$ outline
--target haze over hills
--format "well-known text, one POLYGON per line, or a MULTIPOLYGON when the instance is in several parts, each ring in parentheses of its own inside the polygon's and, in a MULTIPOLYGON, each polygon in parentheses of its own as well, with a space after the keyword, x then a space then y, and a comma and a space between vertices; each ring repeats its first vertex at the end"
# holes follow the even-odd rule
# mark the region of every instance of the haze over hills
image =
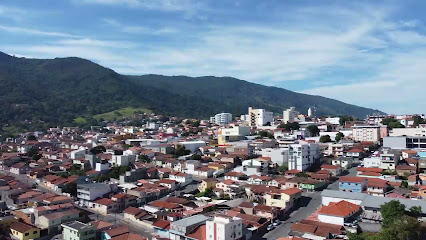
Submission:
POLYGON ((50 59, 36 59, 16 58, 0 52, 0 122, 2 126, 6 124, 12 125, 25 121, 35 124, 42 123, 49 126, 62 125, 72 125, 76 117, 84 116, 89 117, 94 115, 108 112, 127 107, 142 108, 150 109, 157 113, 162 113, 182 117, 201 117, 206 118, 218 112, 224 111, 239 114, 246 113, 249 106, 267 109, 281 115, 283 110, 294 105, 298 110, 304 113, 310 107, 316 106, 317 115, 351 115, 362 118, 377 111, 372 109, 352 105, 319 96, 314 96, 293 92, 285 89, 260 85, 228 77, 196 77, 174 76, 170 77, 158 75, 128 76, 119 74, 110 69, 103 67, 88 60, 74 57, 50 59))

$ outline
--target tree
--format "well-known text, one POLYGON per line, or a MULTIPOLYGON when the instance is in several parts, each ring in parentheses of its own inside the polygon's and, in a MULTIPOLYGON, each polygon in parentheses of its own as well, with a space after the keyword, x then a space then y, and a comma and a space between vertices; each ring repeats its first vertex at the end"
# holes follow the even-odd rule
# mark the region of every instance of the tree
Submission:
POLYGON ((279 166, 277 170, 279 171, 277 172, 283 173, 288 170, 288 168, 287 164, 285 164, 281 165, 280 168, 279 166))
POLYGON ((392 122, 387 125, 390 129, 397 128, 404 128, 406 127, 399 122, 392 122))
POLYGON ((401 215, 389 226, 384 228, 379 235, 379 239, 384 240, 419 240, 423 239, 420 225, 417 219, 406 215, 401 215))
POLYGON ((354 118, 351 116, 341 116, 340 115, 339 120, 340 125, 344 126, 345 125, 347 121, 354 121, 354 118))
POLYGON ((338 132, 336 135, 335 140, 336 142, 340 142, 340 141, 344 136, 345 135, 341 132, 338 132))
POLYGON ((142 161, 143 162, 147 163, 151 162, 151 159, 146 155, 142 154, 138 156, 138 160, 142 161))
POLYGON ((77 184, 76 182, 72 182, 72 183, 67 184, 62 188, 62 192, 69 193, 72 197, 76 197, 77 195, 77 184))
POLYGON ((201 160, 201 158, 202 160, 201 155, 197 154, 193 154, 191 157, 192 160, 201 160))
POLYGON ((426 122, 423 118, 417 115, 416 115, 412 117, 414 124, 412 125, 417 126, 420 124, 425 124, 426 122))
POLYGON ((404 215, 405 215, 405 205, 400 203, 398 200, 393 200, 389 202, 382 205, 381 206, 380 211, 382 215, 383 221, 383 227, 387 228, 388 227, 395 222, 395 220, 404 215))
POLYGON ((331 125, 327 125, 327 129, 326 130, 327 132, 331 132, 332 130, 332 126, 331 125))
POLYGON ((324 135, 322 136, 321 136, 319 140, 321 143, 332 142, 332 141, 329 135, 324 135))
POLYGON ((301 173, 297 173, 296 176, 297 177, 303 177, 308 178, 309 176, 309 175, 303 172, 299 172, 301 173))
POLYGON ((406 182, 405 180, 401 182, 401 187, 404 188, 408 188, 408 185, 409 187, 407 180, 406 182))
POLYGON ((199 127, 200 125, 200 121, 193 121, 191 124, 192 127, 199 127))
POLYGON ((309 132, 311 136, 316 136, 318 135, 320 131, 316 125, 311 125, 309 126, 305 129, 309 131, 307 132, 309 132))
POLYGON ((292 130, 296 130, 300 129, 300 126, 298 122, 288 122, 285 124, 281 124, 277 127, 279 128, 283 128, 287 130, 288 131, 292 130))
POLYGON ((184 156, 190 154, 190 150, 187 150, 184 145, 178 144, 178 146, 177 144, 175 148, 174 155, 175 157, 184 156))
POLYGON ((106 148, 104 146, 100 145, 98 146, 97 146, 91 149, 90 152, 91 153, 94 155, 96 155, 102 153, 106 151, 106 148))
POLYGON ((409 211, 408 215, 412 217, 419 218, 422 214, 422 210, 421 206, 412 206, 409 210, 409 211))
POLYGON ((264 138, 266 137, 272 139, 275 137, 268 131, 258 131, 257 133, 259 136, 259 138, 264 138))
POLYGON ((118 179, 120 176, 121 175, 125 173, 126 171, 130 170, 130 167, 128 166, 122 166, 118 167, 112 167, 109 173, 108 172, 108 177, 111 178, 118 179))
POLYGON ((33 135, 28 135, 27 138, 28 141, 37 141, 37 138, 33 135))
POLYGON ((347 234, 348 240, 367 240, 367 238, 362 234, 357 234, 349 232, 347 234))

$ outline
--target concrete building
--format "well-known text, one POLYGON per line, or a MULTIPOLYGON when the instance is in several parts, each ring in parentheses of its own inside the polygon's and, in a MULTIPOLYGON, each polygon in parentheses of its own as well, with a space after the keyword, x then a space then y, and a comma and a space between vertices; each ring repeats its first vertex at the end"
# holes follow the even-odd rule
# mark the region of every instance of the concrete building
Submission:
POLYGON ((328 117, 324 120, 327 122, 333 125, 340 125, 340 117, 328 117))
POLYGON ((296 109, 295 107, 290 107, 290 108, 284 111, 283 112, 283 122, 285 123, 293 121, 298 118, 299 113, 300 114, 296 109))
POLYGON ((259 152, 262 157, 270 157, 272 162, 278 164, 276 165, 282 166, 283 164, 288 162, 289 153, 289 149, 285 148, 264 148, 259 151, 259 152))
POLYGON ((381 137, 381 130, 380 126, 376 125, 356 125, 351 128, 353 129, 352 136, 354 141, 360 142, 364 141, 379 142, 381 137))
POLYGON ((426 128, 420 127, 416 128, 395 128, 390 130, 389 132, 389 136, 393 137, 404 136, 413 136, 426 137, 426 128))
POLYGON ((63 240, 91 240, 95 239, 96 235, 96 232, 94 226, 90 224, 87 224, 76 221, 72 221, 74 222, 69 222, 62 224, 62 228, 63 228, 62 234, 63 240))
POLYGON ((171 240, 176 240, 187 239, 186 235, 194 231, 194 230, 202 225, 204 225, 209 218, 203 215, 199 214, 200 215, 195 215, 178 220, 170 223, 170 229, 169 231, 171 240))
POLYGON ((383 140, 383 147, 394 149, 426 149, 426 137, 416 136, 398 136, 400 137, 393 136, 395 137, 388 136, 390 137, 385 137, 383 140))
POLYGON ((245 126, 230 126, 232 127, 224 128, 219 128, 218 131, 218 144, 220 145, 224 145, 228 143, 229 142, 239 141, 245 139, 245 135, 246 136, 250 134, 250 128, 245 126))
POLYGON ((320 158, 319 144, 309 143, 305 144, 293 144, 289 145, 289 149, 288 168, 290 170, 296 169, 300 171, 304 171, 306 170, 314 164, 318 162, 320 158))
POLYGON ((78 198, 81 205, 83 205, 91 207, 93 203, 94 199, 101 198, 106 194, 112 191, 110 184, 98 183, 91 183, 89 184, 78 184, 77 187, 77 198, 78 198))
POLYGON ((34 226, 25 223, 19 222, 15 222, 10 225, 10 232, 14 239, 24 240, 37 239, 40 237, 40 229, 34 226))
POLYGON ((210 120, 211 123, 214 123, 220 125, 225 125, 230 123, 231 121, 232 123, 232 114, 228 113, 220 113, 218 114, 217 114, 213 117, 210 120))
POLYGON ((264 126, 268 124, 272 124, 273 122, 273 113, 271 112, 269 112, 264 109, 254 109, 251 107, 250 106, 248 110, 249 120, 248 118, 249 126, 251 127, 255 127, 264 126))
POLYGON ((190 150, 192 154, 193 153, 198 151, 200 147, 206 146, 206 142, 202 141, 186 141, 182 142, 177 143, 186 147, 184 148, 188 150, 190 150))
POLYGON ((213 219, 206 221, 206 240, 233 240, 242 239, 243 235, 242 219, 237 217, 233 217, 225 215, 215 215, 213 219))
POLYGON ((268 173, 268 169, 269 163, 266 161, 261 161, 254 159, 250 159, 242 162, 242 166, 240 166, 236 167, 233 171, 243 173, 248 176, 253 175, 265 175, 268 173))

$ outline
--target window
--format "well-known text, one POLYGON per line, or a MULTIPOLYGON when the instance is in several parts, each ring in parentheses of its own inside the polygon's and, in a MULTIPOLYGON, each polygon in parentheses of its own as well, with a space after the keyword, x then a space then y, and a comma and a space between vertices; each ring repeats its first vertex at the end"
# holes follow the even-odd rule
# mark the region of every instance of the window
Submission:
POLYGON ((26 234, 25 232, 25 236, 28 236, 29 235, 28 231, 26 234))
POLYGON ((33 234, 37 234, 37 231, 33 231, 33 234))

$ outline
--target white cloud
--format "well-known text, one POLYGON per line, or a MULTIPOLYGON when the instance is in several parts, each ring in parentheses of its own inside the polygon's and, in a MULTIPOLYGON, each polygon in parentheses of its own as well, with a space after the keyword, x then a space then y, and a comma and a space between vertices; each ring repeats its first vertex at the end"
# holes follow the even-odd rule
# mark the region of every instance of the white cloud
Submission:
POLYGON ((80 37, 77 35, 69 34, 67 33, 50 31, 46 31, 30 28, 16 27, 10 26, 0 25, 0 30, 5 31, 12 33, 16 33, 32 35, 39 35, 57 37, 64 37, 73 38, 80 37))
POLYGON ((112 27, 124 33, 136 34, 155 35, 169 34, 178 32, 177 29, 169 27, 160 27, 158 28, 148 27, 140 25, 130 25, 122 23, 114 19, 106 18, 107 19, 102 19, 103 22, 110 27, 112 27))

